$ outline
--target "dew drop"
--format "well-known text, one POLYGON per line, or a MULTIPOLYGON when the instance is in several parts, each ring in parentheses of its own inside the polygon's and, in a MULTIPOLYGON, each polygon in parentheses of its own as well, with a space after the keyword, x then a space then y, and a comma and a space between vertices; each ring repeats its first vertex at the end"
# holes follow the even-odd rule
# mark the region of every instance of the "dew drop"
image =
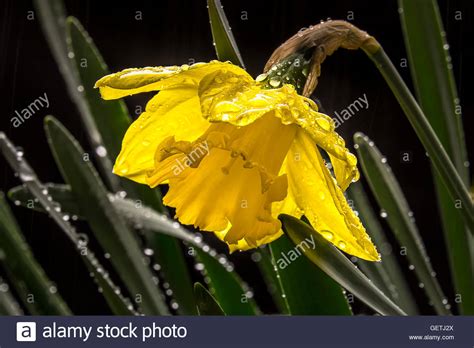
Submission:
POLYGON ((147 256, 153 256, 154 254, 154 253, 153 249, 147 248, 145 249, 144 250, 144 254, 147 256))
POLYGON ((107 151, 105 147, 101 145, 97 147, 95 151, 98 156, 103 158, 103 157, 107 156, 107 151))
POLYGON ((343 250, 344 249, 346 248, 346 243, 342 241, 341 240, 338 244, 338 247, 343 250))
POLYGON ((82 93, 83 91, 84 93, 84 86, 80 85, 77 87, 77 91, 82 93))
POLYGON ((409 270, 413 271, 415 268, 415 266, 413 265, 409 265, 409 268, 408 266, 409 270))
POLYGON ((322 231, 321 233, 325 239, 326 238, 328 240, 332 240, 334 237, 333 233, 329 231, 322 231))
POLYGON ((252 261, 256 262, 260 262, 262 258, 262 256, 260 252, 255 252, 253 253, 252 253, 251 257, 252 261))
POLYGON ((278 78, 273 77, 273 78, 270 79, 269 83, 272 87, 276 87, 280 86, 281 82, 282 81, 278 78))
POLYGON ((383 208, 380 212, 380 217, 384 218, 384 219, 388 217, 388 214, 387 213, 383 208))

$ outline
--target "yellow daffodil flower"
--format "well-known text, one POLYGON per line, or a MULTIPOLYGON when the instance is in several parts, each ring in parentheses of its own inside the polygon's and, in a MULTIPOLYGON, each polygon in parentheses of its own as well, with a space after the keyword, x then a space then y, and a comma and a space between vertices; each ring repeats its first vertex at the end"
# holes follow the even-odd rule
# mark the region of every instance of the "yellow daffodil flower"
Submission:
POLYGON ((355 156, 346 149, 344 141, 335 131, 332 119, 319 112, 313 101, 297 94, 293 85, 284 84, 279 88, 267 89, 242 69, 230 63, 214 61, 208 63, 168 67, 149 67, 141 69, 129 69, 103 77, 96 84, 103 98, 109 100, 144 92, 159 91, 148 103, 145 111, 129 128, 123 140, 122 148, 114 167, 114 173, 153 187, 165 183, 170 186, 163 203, 176 209, 176 216, 181 223, 192 225, 204 231, 211 231, 228 244, 231 251, 250 249, 277 239, 282 233, 278 215, 282 213, 300 217, 304 214, 316 230, 337 247, 348 253, 366 260, 379 260, 379 255, 358 218, 345 199, 343 192, 351 182, 359 179, 355 156), (335 177, 329 171, 317 145, 329 155, 335 177))

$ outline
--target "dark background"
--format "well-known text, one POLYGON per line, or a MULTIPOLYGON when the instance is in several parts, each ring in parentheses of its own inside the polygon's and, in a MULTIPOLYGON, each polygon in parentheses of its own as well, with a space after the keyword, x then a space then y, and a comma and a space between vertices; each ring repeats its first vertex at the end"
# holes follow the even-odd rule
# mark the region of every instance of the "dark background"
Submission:
MULTIPOLYGON (((369 110, 362 110, 337 129, 351 145, 353 132, 362 131, 371 137, 386 156, 406 195, 441 283, 451 303, 453 296, 440 222, 435 199, 428 158, 393 96, 373 64, 360 52, 340 50, 325 61, 316 94, 327 115, 339 111, 365 93, 369 102, 369 110), (413 158, 409 164, 401 160, 402 152, 409 152, 413 158)), ((34 20, 27 20, 28 11, 34 11, 31 1, 0 0, 0 127, 15 144, 23 148, 27 159, 44 182, 62 182, 48 147, 42 128, 42 120, 48 113, 58 117, 88 150, 87 140, 77 112, 66 92, 65 85, 40 28, 36 15, 34 20), (51 107, 39 111, 20 127, 14 129, 10 121, 16 109, 20 110, 46 91, 51 107)), ((68 13, 77 17, 88 30, 112 72, 129 67, 163 65, 177 65, 194 61, 208 61, 215 58, 204 0, 175 1, 65 1, 68 13), (137 11, 141 12, 142 20, 136 20, 137 11)), ((340 19, 354 18, 351 22, 376 37, 411 87, 409 68, 400 66, 401 60, 406 58, 396 1, 348 1, 290 0, 268 1, 246 0, 223 0, 225 10, 249 72, 254 76, 260 73, 267 59, 275 48, 298 30, 327 18, 340 19)), ((47 216, 12 206, 28 241, 50 277, 55 280, 61 293, 77 314, 92 314, 107 313, 91 279, 70 244, 47 216)), ((468 150, 473 154, 472 118, 474 103, 470 86, 473 75, 472 66, 473 2, 468 0, 439 1, 450 49, 461 103, 468 150), (455 11, 461 11, 463 20, 455 20, 455 11)), ((254 289, 258 301, 263 301, 265 309, 271 312, 273 307, 261 283, 255 266, 249 259, 249 253, 231 256, 241 274, 254 289)), ((19 183, 4 160, 0 157, 0 190, 6 191, 19 183)), ((137 105, 144 105, 149 95, 125 99, 132 115, 137 105)), ((417 288, 413 275, 405 268, 418 299, 426 303, 422 290, 417 288)), ((427 306, 422 308, 426 314, 433 312, 427 306)), ((408 264, 401 258, 404 268, 408 264)))

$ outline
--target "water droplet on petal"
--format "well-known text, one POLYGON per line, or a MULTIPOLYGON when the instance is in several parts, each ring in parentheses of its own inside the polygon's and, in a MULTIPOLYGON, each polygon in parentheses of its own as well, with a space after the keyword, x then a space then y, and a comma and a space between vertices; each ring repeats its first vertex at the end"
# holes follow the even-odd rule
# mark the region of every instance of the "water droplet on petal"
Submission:
POLYGON ((328 240, 332 240, 334 238, 334 234, 330 231, 321 231, 322 236, 328 240))

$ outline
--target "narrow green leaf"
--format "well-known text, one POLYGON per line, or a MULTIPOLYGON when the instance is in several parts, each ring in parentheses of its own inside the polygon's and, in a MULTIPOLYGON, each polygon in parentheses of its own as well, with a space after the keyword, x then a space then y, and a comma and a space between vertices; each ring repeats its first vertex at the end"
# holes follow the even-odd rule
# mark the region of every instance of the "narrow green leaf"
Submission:
POLYGON ((450 310, 446 309, 447 301, 439 284, 436 278, 424 246, 416 226, 412 219, 412 213, 397 181, 385 159, 371 141, 367 137, 360 133, 355 133, 354 139, 363 171, 368 181, 372 191, 381 208, 385 212, 387 220, 393 232, 399 243, 407 249, 407 256, 412 265, 417 276, 438 313, 444 315, 450 314, 450 310))
MULTIPOLYGON (((464 164, 468 163, 461 116, 461 108, 458 97, 446 37, 436 1, 413 1, 399 0, 402 26, 404 30, 405 43, 409 55, 410 67, 418 101, 465 184, 469 185, 468 167, 464 164)), ((440 210, 454 284, 456 293, 462 296, 462 300, 458 304, 461 314, 468 315, 474 314, 474 281, 474 271, 469 248, 470 240, 469 233, 463 223, 461 215, 440 177, 434 172, 435 182, 440 210)))
POLYGON ((468 190, 462 179, 430 124, 423 112, 398 72, 392 62, 380 45, 377 49, 369 48, 364 48, 364 51, 377 67, 395 96, 425 149, 430 157, 433 166, 442 180, 452 200, 458 200, 461 206, 459 212, 471 234, 474 235, 474 206, 468 190))
POLYGON ((295 244, 284 235, 270 244, 270 248, 272 256, 272 262, 275 266, 275 272, 279 275, 284 295, 288 304, 289 314, 294 315, 353 315, 346 298, 340 285, 338 284, 303 255, 316 247, 315 237, 311 235, 295 244))
POLYGON ((359 216, 372 239, 375 245, 377 245, 381 254, 382 262, 370 262, 359 259, 358 264, 360 268, 375 284, 378 287, 406 312, 410 315, 414 315, 418 314, 418 309, 413 296, 400 268, 394 252, 394 248, 389 244, 381 225, 372 209, 360 182, 350 184, 348 191, 348 195, 354 202, 355 209, 359 212, 359 216))
POLYGON ((116 158, 120 152, 122 140, 125 133, 131 122, 128 111, 123 100, 116 100, 106 101, 101 98, 97 89, 94 89, 95 82, 103 76, 110 74, 107 66, 91 38, 76 18, 69 16, 66 20, 66 39, 68 51, 73 53, 71 56, 70 61, 77 71, 79 80, 84 89, 82 95, 89 106, 92 117, 98 132, 101 134, 105 150, 101 148, 95 150, 99 152, 99 156, 105 157, 107 155, 111 158, 116 158))
POLYGON ((19 304, 9 290, 9 285, 4 282, 2 278, 0 278, 0 315, 9 316, 15 316, 24 315, 24 314, 19 304))
POLYGON ((30 248, 25 240, 5 199, 3 192, 0 192, 0 253, 2 256, 0 259, 9 278, 20 297, 22 302, 31 314, 38 315, 70 315, 71 311, 57 291, 53 282, 49 279, 41 266, 36 260, 30 248), (29 295, 34 295, 34 301, 29 301, 29 295))
MULTIPOLYGON (((83 219, 83 217, 72 193, 69 185, 59 184, 54 184, 46 183, 45 187, 50 196, 53 197, 53 200, 61 205, 61 210, 78 219, 83 219)), ((35 198, 26 185, 22 185, 11 188, 8 192, 8 196, 16 205, 32 209, 32 210, 44 213, 48 213, 43 206, 34 202, 35 198)))
MULTIPOLYGON (((96 148, 97 154, 103 157, 109 157, 111 161, 118 156, 120 150, 123 137, 131 122, 128 111, 123 100, 106 101, 101 98, 98 90, 94 89, 95 82, 102 77, 110 73, 102 57, 88 34, 77 19, 68 16, 66 23, 68 50, 73 53, 71 60, 79 74, 79 78, 84 89, 83 95, 90 108, 92 117, 98 131, 102 135, 104 147, 96 148)), ((147 247, 155 252, 153 257, 160 264, 163 276, 169 284, 175 299, 179 305, 178 312, 182 314, 196 314, 196 306, 194 301, 193 286, 179 242, 173 238, 165 235, 144 231, 147 247)), ((129 198, 133 198, 160 212, 165 212, 158 189, 152 189, 145 185, 139 184, 127 179, 120 178, 119 182, 129 198)))
POLYGON ((222 61, 229 61, 236 65, 245 68, 244 64, 237 45, 232 33, 231 29, 220 0, 207 0, 207 4, 213 40, 218 59, 222 61))
POLYGON ((304 241, 313 238, 316 245, 314 249, 310 248, 304 249, 304 255, 315 264, 324 272, 342 286, 349 291, 374 310, 383 315, 407 315, 403 311, 384 294, 359 270, 337 249, 329 243, 317 232, 313 230, 311 226, 291 216, 283 214, 279 218, 282 222, 285 233, 292 240, 295 245, 299 245, 304 241))
POLYGON ((136 314, 130 301, 122 296, 102 266, 91 251, 87 248, 87 239, 85 235, 77 232, 75 228, 69 222, 70 215, 61 211, 60 206, 52 197, 49 193, 47 187, 38 180, 36 174, 23 157, 19 155, 14 146, 7 138, 4 133, 0 133, 0 149, 14 171, 16 172, 26 188, 30 191, 32 199, 40 204, 48 213, 75 246, 86 266, 96 280, 98 285, 103 291, 104 296, 107 302, 115 314, 120 315, 136 314))
POLYGON ((158 289, 153 282, 151 271, 146 265, 144 255, 140 248, 136 237, 126 224, 125 220, 115 209, 108 198, 106 189, 100 180, 93 166, 82 158, 84 151, 68 131, 55 119, 49 116, 45 120, 45 128, 50 146, 58 166, 65 180, 71 187, 73 193, 76 198, 81 211, 87 219, 96 237, 103 249, 111 255, 110 259, 132 296, 141 298, 140 310, 145 314, 169 314, 168 309, 158 289))
POLYGON ((206 273, 210 280, 209 286, 213 294, 227 315, 258 315, 260 312, 253 298, 253 293, 248 287, 233 271, 233 266, 229 264, 225 257, 220 256, 218 260, 208 253, 197 249, 197 260, 204 264, 206 273))
POLYGON ((202 284, 197 282, 194 286, 194 292, 197 306, 198 314, 202 316, 205 315, 210 315, 221 316, 225 315, 224 311, 216 300, 202 284))
POLYGON ((107 185, 115 190, 119 190, 119 185, 118 178, 112 174, 112 164, 110 160, 107 156, 100 156, 103 152, 104 146, 102 136, 98 130, 91 113, 91 108, 84 96, 84 87, 80 81, 79 74, 72 61, 74 54, 68 47, 66 35, 66 18, 63 0, 50 0, 46 1, 34 0, 34 4, 37 11, 42 29, 54 57, 61 73, 65 81, 68 93, 78 109, 82 120, 87 130, 86 133, 93 148, 102 176, 106 179, 107 185))
POLYGON ((283 291, 278 273, 275 271, 275 267, 272 262, 271 254, 269 248, 263 248, 258 251, 260 259, 257 263, 259 268, 262 275, 268 291, 272 297, 278 309, 279 313, 284 314, 289 314, 288 302, 286 300, 286 296, 287 295, 283 296, 283 291))

